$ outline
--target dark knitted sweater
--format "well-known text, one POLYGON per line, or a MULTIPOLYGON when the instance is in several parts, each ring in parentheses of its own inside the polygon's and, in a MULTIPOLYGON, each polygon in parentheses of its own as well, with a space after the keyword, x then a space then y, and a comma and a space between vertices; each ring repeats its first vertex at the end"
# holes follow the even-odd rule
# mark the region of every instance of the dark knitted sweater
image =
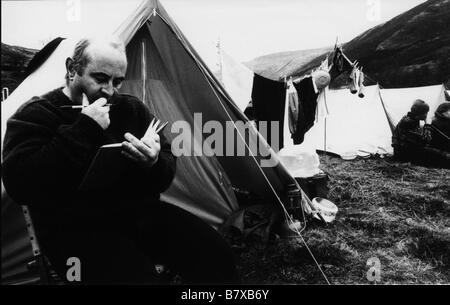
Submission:
POLYGON ((420 121, 412 118, 411 117, 410 113, 409 113, 401 119, 397 125, 393 133, 392 140, 392 146, 394 147, 406 149, 409 148, 413 148, 424 147, 427 143, 423 130, 420 126, 420 121))
POLYGON ((133 161, 125 160, 128 164, 125 172, 120 181, 106 190, 98 191, 81 192, 77 189, 99 147, 105 144, 124 142, 124 133, 129 132, 138 138, 143 136, 153 117, 145 105, 133 96, 117 94, 109 101, 113 104, 110 109, 110 125, 105 131, 91 118, 81 113, 79 109, 60 108, 60 106, 73 104, 59 88, 40 97, 35 97, 22 106, 8 121, 4 143, 2 171, 4 185, 7 192, 17 203, 28 205, 40 223, 50 224, 71 223, 82 225, 84 221, 112 218, 119 215, 123 217, 128 211, 139 210, 139 206, 146 205, 159 200, 160 193, 169 187, 175 172, 175 159, 171 152, 170 145, 161 133, 161 150, 157 163, 152 167, 140 168, 133 161))
POLYGON ((431 124, 432 139, 430 145, 430 146, 450 153, 450 119, 442 116, 436 116, 431 124))

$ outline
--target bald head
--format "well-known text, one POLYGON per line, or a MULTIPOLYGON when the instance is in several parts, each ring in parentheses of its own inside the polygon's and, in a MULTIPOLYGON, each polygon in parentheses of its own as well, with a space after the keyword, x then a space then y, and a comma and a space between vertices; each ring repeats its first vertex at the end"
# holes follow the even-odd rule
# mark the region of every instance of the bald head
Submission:
MULTIPOLYGON (((72 70, 81 76, 89 63, 94 62, 99 59, 103 59, 108 58, 125 66, 125 70, 127 63, 124 44, 117 37, 111 36, 106 37, 82 38, 76 45, 73 54, 71 58, 72 70)), ((69 81, 69 76, 70 72, 68 71, 66 75, 66 81, 69 81)))
POLYGON ((99 98, 103 97, 109 99, 120 87, 125 77, 127 65, 127 61, 124 44, 115 38, 93 38, 89 39, 82 39, 77 43, 72 57, 67 58, 66 63, 67 74, 66 75, 66 92, 70 92, 71 99, 78 102, 81 98, 83 93, 88 97, 89 102, 93 102, 99 98))

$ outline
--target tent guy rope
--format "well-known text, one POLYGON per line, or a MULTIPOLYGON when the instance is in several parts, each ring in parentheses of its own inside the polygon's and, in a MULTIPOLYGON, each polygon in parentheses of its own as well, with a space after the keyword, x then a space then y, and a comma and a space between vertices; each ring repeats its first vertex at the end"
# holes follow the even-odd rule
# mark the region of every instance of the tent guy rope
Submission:
MULTIPOLYGON (((281 206, 285 215, 291 224, 294 223, 291 216, 290 216, 280 198, 256 159, 241 133, 240 132, 225 106, 223 105, 222 101, 212 86, 209 79, 206 74, 203 66, 199 63, 197 59, 187 47, 186 49, 185 41, 179 37, 178 33, 174 32, 176 37, 182 44, 185 50, 191 57, 195 61, 201 72, 205 77, 208 81, 208 85, 213 89, 213 91, 225 112, 228 117, 233 124, 239 136, 249 151, 259 170, 275 196, 277 200, 281 206)), ((294 232, 296 232, 307 249, 313 260, 316 265, 327 283, 330 284, 329 280, 323 271, 314 255, 306 243, 306 242, 300 233, 306 228, 306 220, 305 225, 301 230, 295 229, 294 232)), ((156 11, 156 15, 160 17, 169 28, 171 28, 167 20, 156 11)), ((309 200, 306 196, 302 190, 302 199, 309 200)), ((272 149, 268 147, 269 151, 273 153, 272 149)), ((300 188, 297 183, 294 178, 296 185, 300 188)), ((258 132, 258 136, 261 137, 261 136, 258 132)), ((311 205, 310 201, 308 204, 311 205)), ((225 95, 224 97, 228 99, 225 95)))

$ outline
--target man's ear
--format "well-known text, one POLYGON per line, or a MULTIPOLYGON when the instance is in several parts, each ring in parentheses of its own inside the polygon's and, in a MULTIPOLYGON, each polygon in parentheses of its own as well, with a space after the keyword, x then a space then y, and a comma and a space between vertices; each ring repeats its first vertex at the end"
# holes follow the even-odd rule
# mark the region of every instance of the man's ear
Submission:
POLYGON ((66 66, 66 71, 69 78, 73 78, 75 75, 76 71, 74 70, 73 63, 73 59, 69 57, 68 57, 65 64, 66 66))

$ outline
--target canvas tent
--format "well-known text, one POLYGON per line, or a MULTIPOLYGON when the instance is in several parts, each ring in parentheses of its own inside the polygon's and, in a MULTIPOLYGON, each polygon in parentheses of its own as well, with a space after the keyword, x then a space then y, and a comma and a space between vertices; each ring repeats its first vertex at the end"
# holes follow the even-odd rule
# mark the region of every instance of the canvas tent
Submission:
POLYGON ((239 108, 244 111, 248 104, 251 100, 251 95, 253 83, 253 77, 254 73, 249 69, 242 64, 238 62, 226 52, 222 49, 220 49, 220 54, 221 80, 225 88, 239 108))
MULTIPOLYGON (((246 118, 202 61, 180 30, 157 0, 144 0, 113 32, 127 43, 128 71, 121 92, 132 94, 142 99, 156 116, 168 120, 170 124, 179 120, 187 121, 194 129, 202 129, 194 124, 194 113, 201 113, 203 122, 214 120, 223 125, 224 131, 226 122, 246 121, 246 118)), ((163 200, 183 208, 199 216, 216 228, 234 211, 240 207, 233 190, 234 187, 255 193, 277 204, 285 191, 286 186, 295 181, 278 161, 272 150, 264 143, 256 154, 252 155, 246 150, 246 156, 182 156, 178 158, 176 176, 170 188, 161 195, 163 200), (276 162, 274 167, 260 167, 261 161, 272 157, 276 162)), ((31 98, 63 85, 65 72, 64 65, 65 59, 70 56, 76 40, 65 38, 47 60, 30 75, 21 84, 2 105, 2 142, 4 137, 6 121, 17 109, 20 105, 31 98)), ((20 209, 8 196, 2 185, 2 280, 26 274, 25 262, 32 256, 30 245, 20 209)), ((235 133, 234 142, 235 146, 248 144, 262 138, 253 127, 248 130, 251 136, 247 140, 235 133)), ((201 149, 201 138, 193 138, 193 146, 201 149)), ((172 141, 175 135, 167 127, 165 134, 172 141)))
POLYGON ((416 99, 423 99, 430 107, 426 121, 427 123, 431 123, 432 118, 434 117, 434 113, 438 106, 445 101, 445 89, 443 85, 432 85, 434 86, 429 86, 409 88, 387 89, 381 90, 381 96, 386 108, 390 122, 395 126, 401 119, 410 110, 411 106, 416 99))
POLYGON ((316 123, 305 136, 304 145, 312 145, 318 150, 334 153, 344 158, 353 158, 359 156, 365 156, 377 154, 383 155, 392 153, 391 140, 392 133, 389 127, 386 115, 379 97, 379 89, 378 85, 366 87, 364 98, 359 98, 357 94, 352 95, 348 89, 332 90, 327 89, 320 97, 318 101, 318 117, 316 123))

